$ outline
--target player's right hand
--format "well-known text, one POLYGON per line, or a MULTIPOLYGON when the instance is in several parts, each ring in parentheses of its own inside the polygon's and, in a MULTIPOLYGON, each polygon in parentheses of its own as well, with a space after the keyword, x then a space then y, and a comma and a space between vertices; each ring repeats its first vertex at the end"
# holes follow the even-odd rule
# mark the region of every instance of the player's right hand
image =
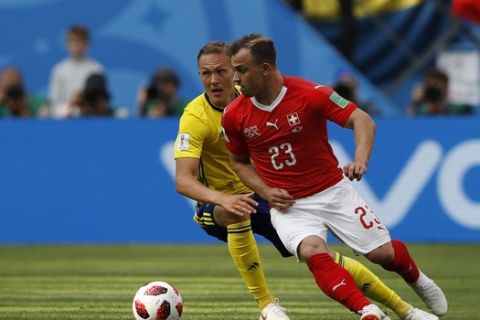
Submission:
POLYGON ((256 207, 259 203, 252 198, 253 193, 247 193, 249 194, 229 195, 225 195, 222 199, 220 204, 227 212, 232 213, 239 216, 242 216, 256 213, 256 207))
POLYGON ((355 180, 360 181, 367 170, 366 165, 363 164, 358 162, 352 162, 346 164, 343 169, 344 173, 344 175, 350 179, 350 181, 351 181, 355 180))

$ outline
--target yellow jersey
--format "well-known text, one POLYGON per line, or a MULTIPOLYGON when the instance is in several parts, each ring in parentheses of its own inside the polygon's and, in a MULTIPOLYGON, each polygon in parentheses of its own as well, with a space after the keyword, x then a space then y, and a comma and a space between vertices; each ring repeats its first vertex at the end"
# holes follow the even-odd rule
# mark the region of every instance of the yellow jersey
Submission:
POLYGON ((209 188, 229 194, 237 194, 250 192, 250 190, 243 184, 230 165, 228 152, 225 146, 225 142, 221 122, 223 109, 214 106, 209 100, 208 96, 204 93, 193 100, 187 105, 180 119, 179 129, 174 148, 174 153, 175 159, 183 157, 191 157, 199 159, 199 167, 197 173, 197 179, 203 184, 209 188))

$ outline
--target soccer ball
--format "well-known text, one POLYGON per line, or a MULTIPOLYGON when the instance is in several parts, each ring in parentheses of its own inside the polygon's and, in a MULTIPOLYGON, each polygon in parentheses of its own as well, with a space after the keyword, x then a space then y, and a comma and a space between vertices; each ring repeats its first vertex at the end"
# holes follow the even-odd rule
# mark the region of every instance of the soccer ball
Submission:
POLYGON ((134 297, 132 307, 134 316, 136 320, 180 320, 183 309, 183 301, 177 289, 168 283, 159 281, 153 281, 139 288, 134 297))

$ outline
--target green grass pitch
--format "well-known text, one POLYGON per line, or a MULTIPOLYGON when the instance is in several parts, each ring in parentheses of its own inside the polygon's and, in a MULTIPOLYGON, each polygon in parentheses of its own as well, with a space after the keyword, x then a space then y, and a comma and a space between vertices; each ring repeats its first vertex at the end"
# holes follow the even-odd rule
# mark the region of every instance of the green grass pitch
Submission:
MULTIPOLYGON (((138 287, 147 282, 157 280, 170 282, 180 290, 185 304, 183 320, 258 319, 258 311, 230 259, 225 244, 213 245, 98 245, 93 246, 75 245, 70 246, 48 245, 38 246, 6 245, 0 246, 0 320, 28 319, 33 320, 68 319, 83 320, 92 319, 133 319, 131 308, 132 297, 138 287)), ((480 319, 480 245, 409 245, 410 251, 424 271, 433 277, 444 290, 449 300, 449 312, 442 320, 480 319)), ((324 295, 316 286, 305 265, 297 263, 293 258, 282 259, 271 246, 262 244, 260 248, 270 289, 280 298, 283 306, 287 308, 292 320, 305 320, 310 319, 329 320, 358 319, 358 317, 324 295)), ((358 258, 367 265, 406 300, 421 308, 426 308, 410 288, 395 274, 386 272, 362 258, 358 258)), ((335 246, 338 251, 351 256, 351 252, 343 246, 335 246)), ((388 312, 392 319, 398 319, 393 313, 388 312)))

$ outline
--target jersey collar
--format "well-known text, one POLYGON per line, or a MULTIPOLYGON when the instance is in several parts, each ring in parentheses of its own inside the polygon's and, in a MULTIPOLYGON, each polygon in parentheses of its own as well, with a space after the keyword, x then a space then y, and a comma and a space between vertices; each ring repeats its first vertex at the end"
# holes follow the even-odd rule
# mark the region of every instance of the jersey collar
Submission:
MULTIPOLYGON (((224 112, 222 111, 225 109, 218 107, 212 103, 209 97, 206 92, 204 92, 204 96, 207 102, 210 106, 213 109, 220 112, 224 112)), ((240 91, 236 88, 235 89, 235 97, 239 97, 237 96, 241 95, 240 91)))
POLYGON ((207 102, 210 106, 213 109, 220 112, 223 112, 223 109, 219 107, 218 107, 212 103, 209 97, 205 91, 204 96, 207 102))
POLYGON ((283 85, 278 96, 275 99, 270 105, 265 105, 257 101, 255 97, 250 98, 252 103, 258 108, 264 111, 270 112, 274 110, 276 107, 282 100, 286 94, 287 90, 287 87, 283 85))

